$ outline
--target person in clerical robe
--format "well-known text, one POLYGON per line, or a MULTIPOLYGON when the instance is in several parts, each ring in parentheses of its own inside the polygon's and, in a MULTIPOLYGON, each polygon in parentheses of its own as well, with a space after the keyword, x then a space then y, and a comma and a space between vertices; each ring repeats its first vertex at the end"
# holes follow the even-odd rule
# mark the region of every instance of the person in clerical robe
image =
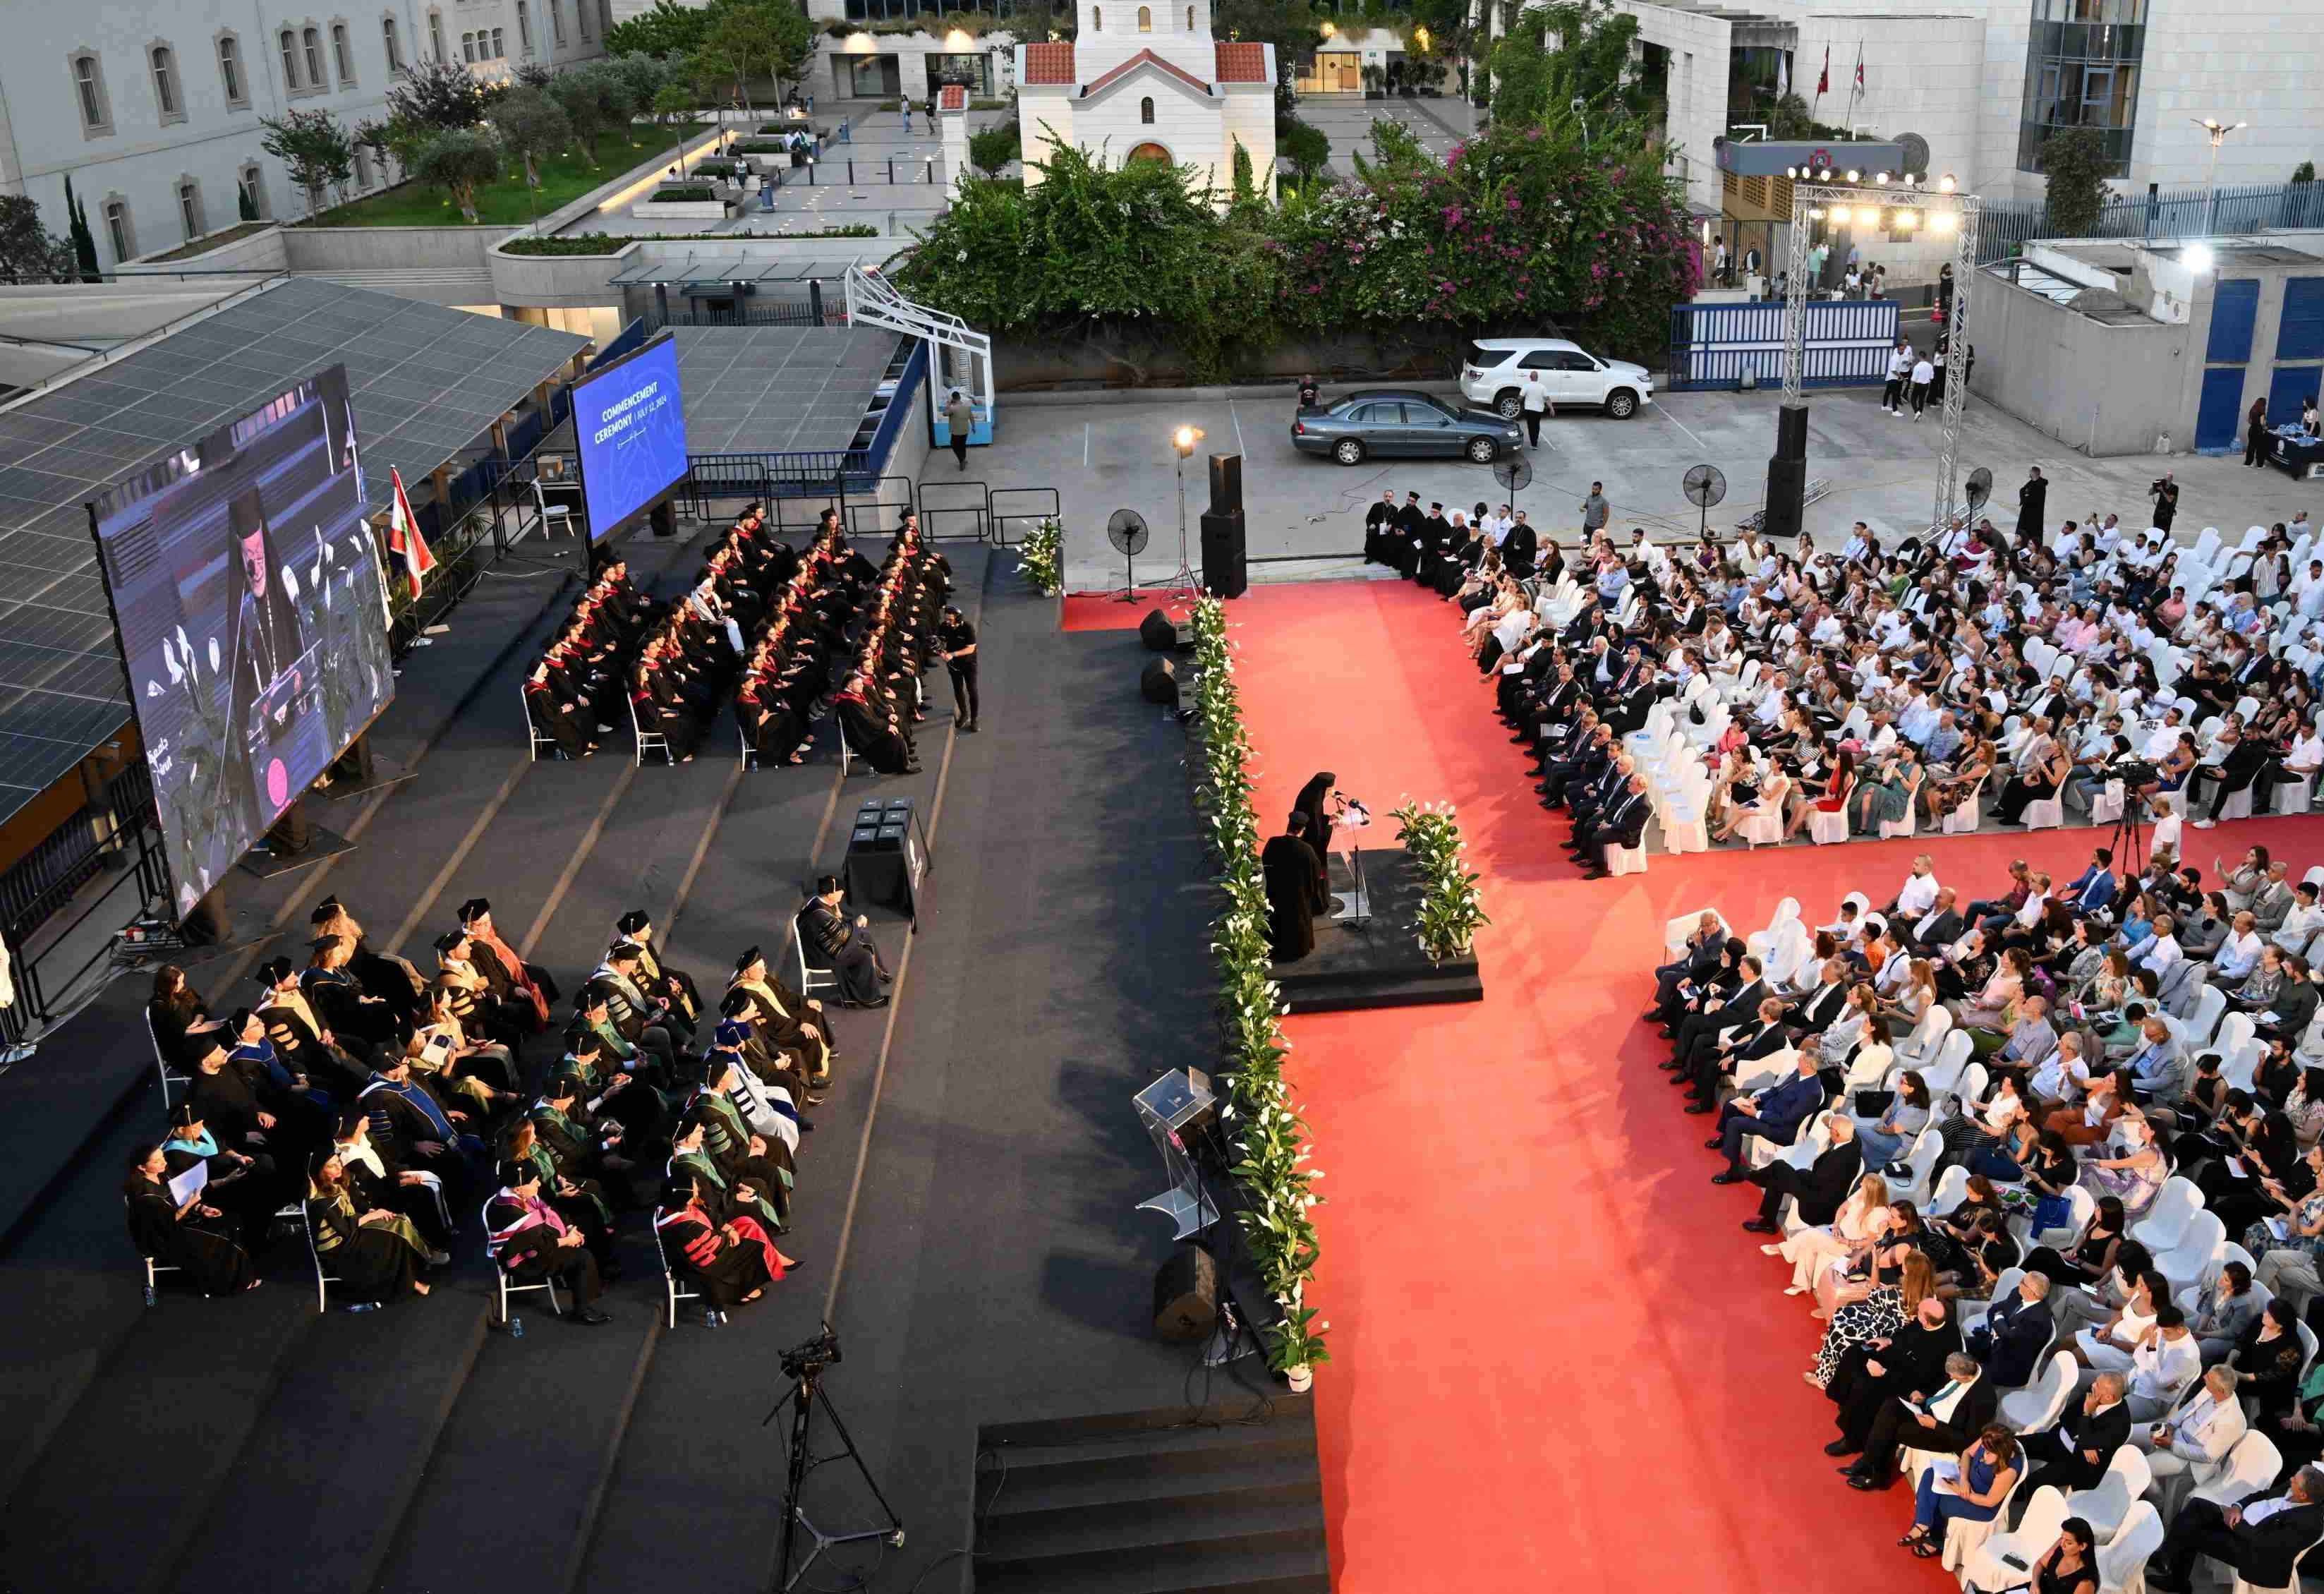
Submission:
POLYGON ((1384 490, 1380 501, 1371 505, 1366 515, 1364 528, 1364 563, 1395 564, 1393 543, 1398 513, 1394 490, 1384 490))
POLYGON ((1318 772, 1301 788, 1293 804, 1293 832, 1307 842, 1319 859, 1329 856, 1332 823, 1329 808, 1335 792, 1336 776, 1333 771, 1318 772))
POLYGON ((1300 833, 1298 814, 1294 814, 1285 834, 1268 842, 1261 853, 1261 864, 1269 906, 1269 943, 1276 962, 1293 962, 1304 957, 1314 949, 1314 918, 1329 906, 1323 860, 1300 833))

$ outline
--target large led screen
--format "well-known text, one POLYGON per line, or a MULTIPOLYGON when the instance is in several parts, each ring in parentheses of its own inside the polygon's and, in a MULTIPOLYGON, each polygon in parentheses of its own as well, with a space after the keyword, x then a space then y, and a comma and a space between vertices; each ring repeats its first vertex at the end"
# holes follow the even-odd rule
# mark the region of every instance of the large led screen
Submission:
POLYGON ((572 387, 573 419, 590 537, 593 543, 618 530, 655 503, 688 474, 689 465, 676 344, 667 333, 641 350, 595 371, 572 387))
POLYGON ((188 912, 389 702, 394 687, 379 554, 370 528, 344 367, 331 366, 89 506, 159 812, 177 908, 188 912))

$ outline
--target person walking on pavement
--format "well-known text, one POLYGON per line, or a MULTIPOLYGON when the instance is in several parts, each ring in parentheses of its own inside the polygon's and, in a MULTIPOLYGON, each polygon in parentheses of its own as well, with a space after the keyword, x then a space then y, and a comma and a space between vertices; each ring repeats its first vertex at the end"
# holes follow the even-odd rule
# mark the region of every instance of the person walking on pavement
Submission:
POLYGON ((1537 448, 1540 441, 1540 428, 1544 414, 1552 410, 1546 392, 1540 381, 1538 372, 1529 369, 1526 373, 1526 384, 1521 393, 1524 419, 1528 437, 1529 447, 1537 448))
POLYGON ((979 698, 976 631, 956 605, 947 604, 942 611, 935 639, 949 675, 955 703, 955 723, 962 734, 978 731, 979 698))
POLYGON ((2264 395, 2255 400, 2248 413, 2246 447, 2245 460, 2246 466, 2264 466, 2269 463, 2270 439, 2266 420, 2266 399, 2264 395))
POLYGON ((1900 337, 1895 348, 1890 354, 1880 406, 1891 414, 1901 418, 1904 401, 1904 390, 1914 363, 1914 355, 1907 341, 1900 337))
POLYGON ((1917 424, 1923 418, 1936 373, 1936 369, 1932 360, 1923 355, 1916 361, 1912 371, 1910 393, 1914 419, 1917 424))
POLYGON ((970 436, 974 421, 973 409, 959 389, 954 389, 944 410, 949 435, 949 445, 958 463, 958 469, 964 472, 970 436))
POLYGON ((1604 529, 1610 517, 1610 507, 1602 492, 1603 482, 1592 481, 1589 493, 1581 505, 1585 539, 1604 529))

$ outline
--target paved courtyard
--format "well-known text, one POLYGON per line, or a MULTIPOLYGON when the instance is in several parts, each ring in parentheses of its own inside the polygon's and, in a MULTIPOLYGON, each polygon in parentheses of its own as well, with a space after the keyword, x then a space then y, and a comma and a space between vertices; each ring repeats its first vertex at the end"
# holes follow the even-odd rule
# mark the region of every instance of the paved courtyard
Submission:
MULTIPOLYGON (((1453 461, 1369 461, 1351 469, 1295 452, 1288 438, 1292 397, 1283 395, 1156 400, 1124 393, 1001 397, 993 446, 972 452, 966 476, 999 487, 1056 487, 1064 508, 1067 584, 1074 591, 1120 585, 1125 567, 1103 534, 1114 509, 1136 508, 1152 525, 1155 540, 1135 564, 1140 580, 1163 578, 1177 563, 1176 462, 1169 435, 1182 423, 1204 432, 1185 475, 1190 543, 1208 496, 1204 456, 1214 451, 1242 453, 1249 551, 1257 579, 1298 579, 1358 569, 1363 511, 1388 488, 1461 507, 1505 498, 1489 468, 1453 461)), ((1586 414, 1551 421, 1530 460, 1536 477, 1515 500, 1551 536, 1578 536, 1578 504, 1592 480, 1603 481, 1618 528, 1643 525, 1659 540, 1692 538, 1699 513, 1680 490, 1685 470, 1706 461, 1725 473, 1729 493, 1709 521, 1723 530, 1761 506, 1779 399, 1774 392, 1665 394, 1627 423, 1586 414)), ((1965 415, 1961 470, 1983 464, 1994 473, 1996 522, 2014 525, 2016 489, 2034 463, 2051 479, 2050 520, 2110 511, 2143 526, 2148 483, 2169 468, 2183 488, 2177 528, 2190 539, 2208 523, 2231 534, 2303 508, 2324 511, 2324 491, 2276 472, 2245 469, 2238 457, 2086 459, 1973 398, 1965 415)), ((1817 394, 1811 402, 1810 474, 1832 486, 1805 514, 1818 539, 1839 539, 1860 518, 1889 542, 1932 520, 1940 431, 1934 415, 1921 424, 1888 418, 1873 390, 1817 394)), ((926 475, 932 483, 954 476, 952 459, 936 453, 926 475)))
POLYGON ((1403 126, 1440 160, 1473 128, 1471 107, 1456 96, 1408 99, 1395 97, 1370 101, 1358 95, 1310 95, 1300 97, 1296 114, 1328 137, 1333 150, 1328 169, 1334 177, 1353 176, 1352 153, 1371 156, 1370 131, 1375 121, 1386 120, 1403 126))

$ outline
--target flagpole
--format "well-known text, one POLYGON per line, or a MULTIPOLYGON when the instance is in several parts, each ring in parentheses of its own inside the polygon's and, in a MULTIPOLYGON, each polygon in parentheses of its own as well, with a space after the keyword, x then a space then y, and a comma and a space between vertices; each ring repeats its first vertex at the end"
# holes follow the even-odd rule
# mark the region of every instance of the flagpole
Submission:
POLYGON ((1864 84, 1864 70, 1863 44, 1859 40, 1859 53, 1852 81, 1847 120, 1849 131, 1853 133, 1853 118, 1864 84))
POLYGON ((1821 99, 1828 88, 1829 70, 1829 47, 1827 43, 1811 114, 1812 119, 1820 110, 1821 99))

